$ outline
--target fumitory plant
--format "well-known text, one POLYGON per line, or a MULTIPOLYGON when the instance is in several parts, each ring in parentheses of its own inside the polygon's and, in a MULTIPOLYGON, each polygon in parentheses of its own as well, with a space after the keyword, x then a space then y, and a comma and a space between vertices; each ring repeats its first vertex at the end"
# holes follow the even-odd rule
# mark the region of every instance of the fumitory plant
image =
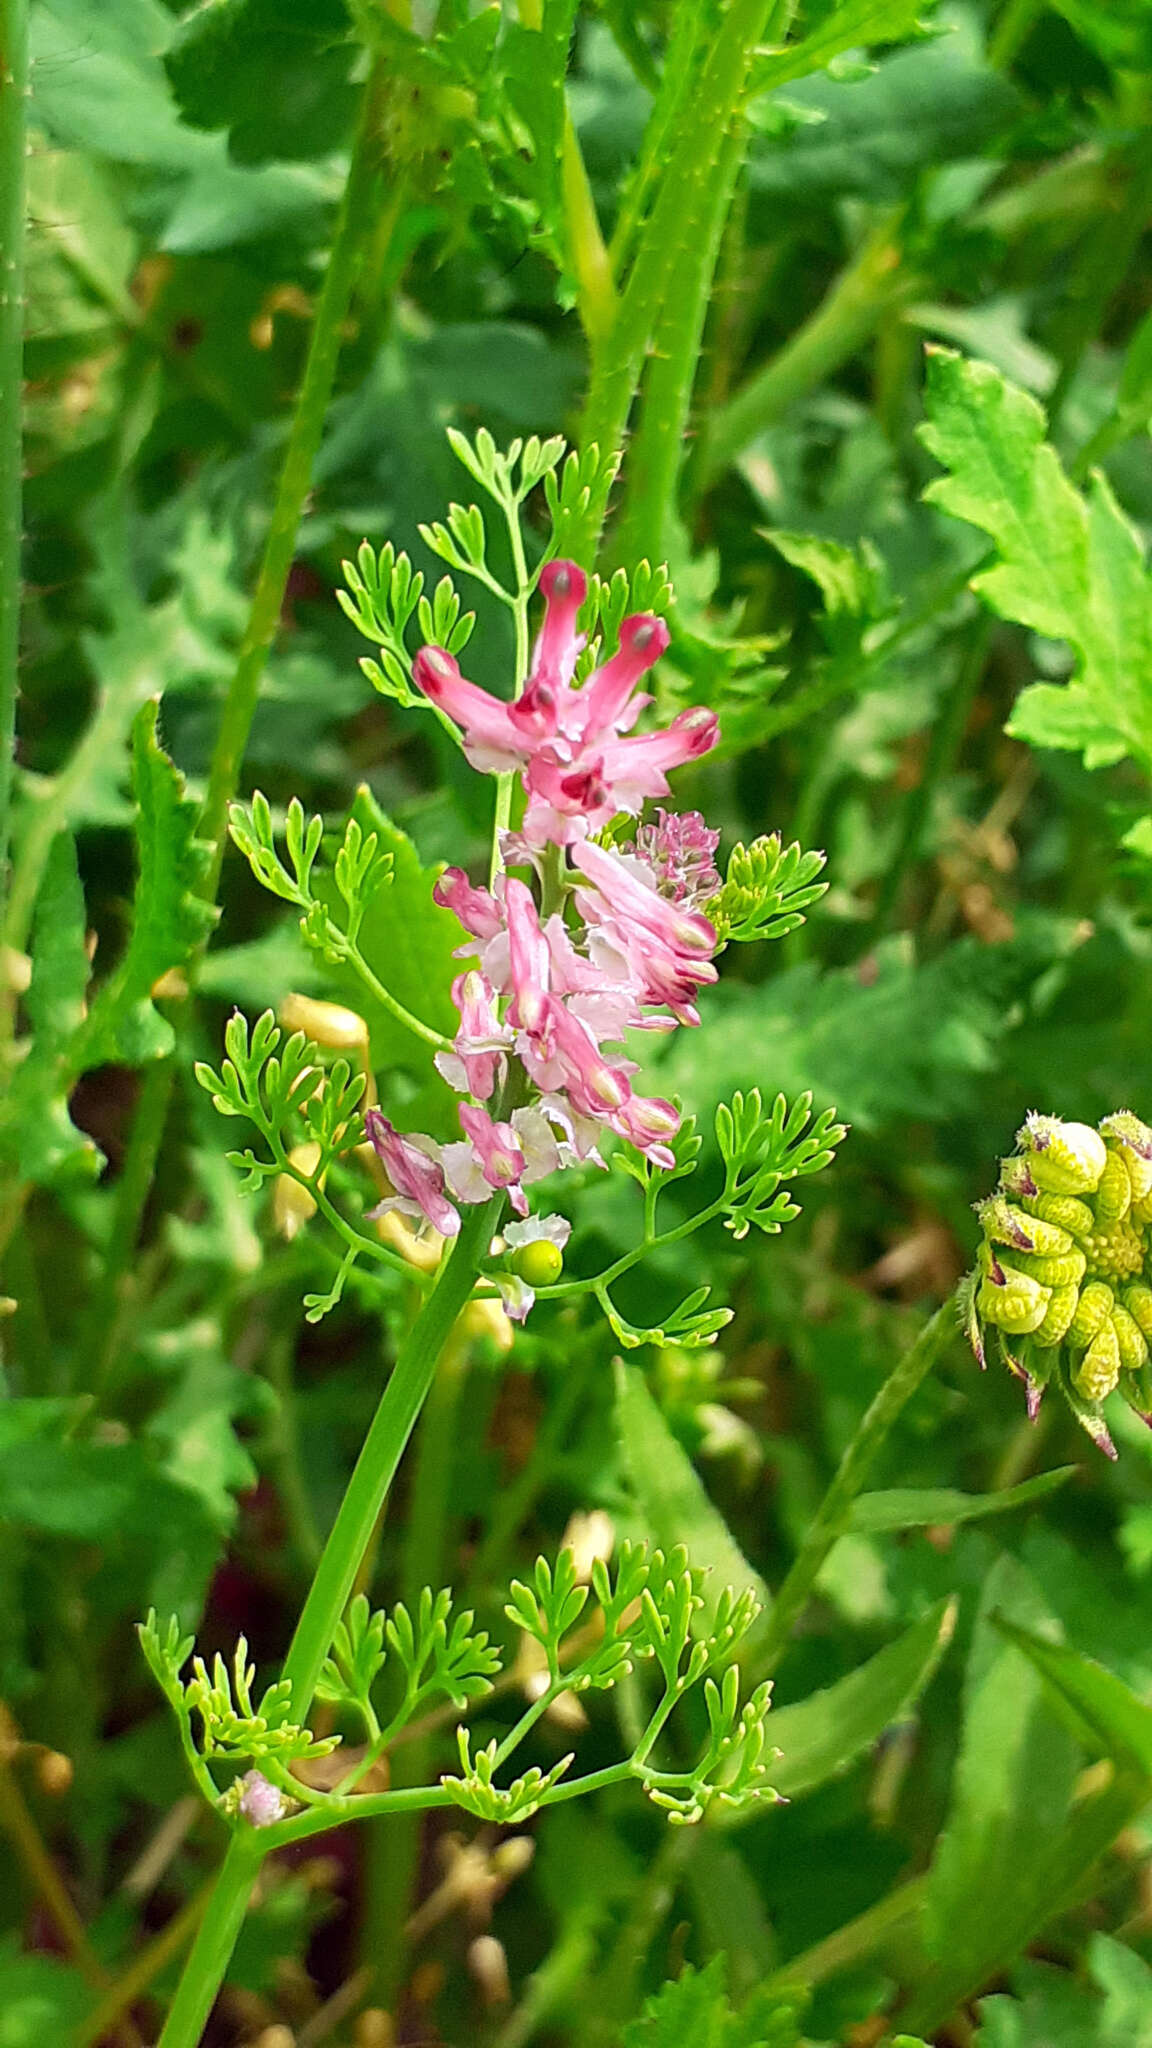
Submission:
MULTIPOLYGON (((191 2048, 210 2009, 261 1857, 338 1820, 455 1802, 484 1821, 522 1821, 541 1807, 634 1775, 675 1821, 697 1822, 715 1800, 731 1808, 772 1795, 765 1723, 771 1687, 765 1680, 744 1701, 732 1652, 760 1612, 750 1592, 724 1589, 702 1629, 700 1580, 683 1554, 624 1549, 614 1580, 598 1561, 591 1574, 601 1616, 584 1655, 569 1646, 587 1597, 568 1552, 511 1590, 506 1613, 543 1651, 549 1681, 509 1734, 474 1750, 467 1725, 459 1726, 460 1773, 429 1787, 358 1796, 356 1786, 421 1709, 444 1697, 458 1710, 489 1690, 500 1660, 468 1610, 453 1616, 451 1594, 424 1589, 416 1609, 373 1614, 359 1595, 343 1617, 382 1505, 456 1319, 475 1292, 523 1322, 537 1297, 594 1296, 620 1343, 710 1344, 732 1314, 697 1289, 652 1329, 635 1329, 614 1308, 610 1285, 646 1253, 719 1217, 736 1236, 777 1231, 798 1212, 788 1185, 825 1167, 846 1131, 830 1112, 739 1094, 715 1116, 724 1177, 717 1197, 684 1222, 660 1231, 661 1189, 693 1171, 700 1141, 674 1101, 638 1091, 626 1034, 692 1027, 724 943, 788 933, 822 889, 819 857, 769 838, 735 852, 725 881, 713 864, 720 837, 699 814, 667 811, 668 774, 715 746, 719 722, 706 708, 680 711, 666 728, 634 730, 650 699, 638 687, 668 648, 669 629, 657 613, 627 611, 628 582, 596 583, 556 550, 573 497, 586 490, 587 465, 557 442, 516 444, 504 455, 486 434, 454 448, 503 514, 518 581, 509 590, 489 570, 481 510, 456 506, 426 538, 454 569, 487 586, 515 615, 517 659, 511 696, 504 701, 464 678, 455 655, 471 626, 447 577, 429 603, 405 556, 365 549, 348 569, 350 614, 382 651, 368 671, 382 692, 436 711, 474 768, 497 779, 489 886, 449 866, 432 893, 460 922, 464 966, 452 985, 456 1033, 444 1037, 394 998, 359 944, 365 916, 392 867, 376 836, 351 817, 331 860, 331 889, 318 868, 324 824, 290 805, 281 859, 266 799, 233 809, 232 833, 261 883, 300 909, 302 937, 324 960, 346 964, 397 1020, 435 1047, 436 1067, 460 1098, 458 1140, 401 1131, 378 1106, 365 1041, 359 1071, 298 1031, 284 1039, 272 1015, 229 1023, 222 1068, 196 1072, 219 1112, 252 1124, 266 1150, 233 1154, 250 1190, 288 1178, 337 1233, 344 1250, 332 1292, 306 1303, 313 1320, 332 1309, 359 1259, 412 1269, 425 1289, 321 1557, 279 1679, 256 1700, 247 1646, 181 1677, 193 1646, 174 1621, 144 1625, 144 1651, 179 1719, 184 1750, 200 1788, 232 1828, 232 1846, 165 2025, 163 2048, 191 2048), (652 1659, 663 1688, 627 1759, 584 1779, 567 1776, 572 1756, 503 1784, 498 1776, 557 1694, 612 1687, 642 1659, 652 1659), (609 1169, 618 1154, 643 1191, 642 1242, 594 1277, 561 1279, 568 1220, 531 1202, 529 1191, 568 1168, 609 1169), (702 1682, 710 1734, 696 1763, 684 1771, 650 1761, 677 1702, 702 1682), (308 1784, 308 1767, 338 1747, 340 1734, 315 1738, 307 1720, 317 1697, 353 1714, 367 1744, 326 1790, 308 1784), (523 500, 547 478, 553 541, 529 573, 521 522, 523 500), (389 1661, 400 1674, 398 1703, 382 1722, 371 1689, 389 1661), (412 618, 441 637, 409 655, 405 631, 412 618), (545 612, 529 657, 526 607, 539 589, 545 612), (403 1250, 368 1226, 404 1218, 403 1250)), ((647 592, 668 587, 644 565, 637 578, 647 592)), ((333 1012, 326 1037, 354 1037, 333 1012)))

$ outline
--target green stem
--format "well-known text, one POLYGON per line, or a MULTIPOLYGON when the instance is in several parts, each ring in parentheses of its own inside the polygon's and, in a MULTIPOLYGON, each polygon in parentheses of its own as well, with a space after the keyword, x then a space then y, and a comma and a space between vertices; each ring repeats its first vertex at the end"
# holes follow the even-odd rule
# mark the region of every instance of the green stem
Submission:
POLYGON ((267 1844, 255 1831, 246 1827, 236 1831, 205 1910, 157 2048, 198 2048, 245 1916, 253 1885, 267 1844))
POLYGON ((737 119, 721 143, 711 181, 699 192, 699 210, 684 222, 684 260, 677 270, 676 290, 666 298, 656 330, 652 355, 646 373, 640 421, 630 456, 626 497, 613 552, 624 563, 647 559, 655 563, 669 555, 670 524, 675 520, 679 483, 706 318, 720 247, 744 155, 744 123, 737 119))
POLYGON ((788 1961, 768 1981, 768 1988, 784 1990, 791 1986, 814 1986, 839 1972, 864 1961, 883 1949, 897 1933, 918 1922, 928 1889, 928 1877, 921 1875, 906 1881, 861 1914, 806 1951, 788 1961))
POLYGON ((846 362, 873 332, 884 312, 913 292, 915 281, 901 268, 896 229, 901 214, 888 214, 869 236, 855 259, 840 275, 818 308, 770 361, 741 387, 713 422, 702 454, 702 484, 709 486, 756 437, 778 421, 789 408, 846 362))
POLYGON ((22 379, 24 307, 25 135, 28 77, 26 0, 0 0, 0 928, 7 885, 15 718, 18 679, 22 528, 22 379))
MULTIPOLYGON (((645 354, 667 298, 676 290, 677 266, 683 259, 683 223, 707 213, 707 195, 715 175, 716 137, 727 136, 739 116, 751 66, 776 11, 777 0, 731 0, 691 90, 681 94, 668 120, 666 138, 667 167, 639 239, 637 255, 611 331, 594 356, 580 439, 584 448, 596 443, 603 453, 621 447, 645 354)), ((585 549, 591 554, 607 507, 607 481, 589 510, 585 549)))
POLYGON ((373 224, 379 167, 379 129, 386 67, 377 59, 365 87, 361 115, 315 320, 249 619, 223 711, 210 771, 202 828, 214 850, 207 888, 214 893, 225 849, 228 806, 236 790, 267 656, 277 631, 300 523, 332 390, 344 323, 361 258, 373 224))
POLYGON ((758 1680, 772 1671, 786 1648, 793 1625, 803 1611, 817 1577, 831 1549, 846 1528, 851 1509, 891 1429, 909 1399, 957 1335, 959 1328, 955 1296, 951 1296, 935 1313, 876 1394, 860 1422, 767 1617, 761 1635, 755 1668, 758 1680))
POLYGON ((382 1397, 325 1548, 290 1647, 283 1671, 292 1688, 294 1718, 303 1721, 307 1718, 319 1674, 392 1481, 418 1415, 431 1386, 439 1357, 459 1312, 471 1293, 480 1260, 497 1226, 504 1198, 468 1210, 450 1255, 410 1331, 382 1397))

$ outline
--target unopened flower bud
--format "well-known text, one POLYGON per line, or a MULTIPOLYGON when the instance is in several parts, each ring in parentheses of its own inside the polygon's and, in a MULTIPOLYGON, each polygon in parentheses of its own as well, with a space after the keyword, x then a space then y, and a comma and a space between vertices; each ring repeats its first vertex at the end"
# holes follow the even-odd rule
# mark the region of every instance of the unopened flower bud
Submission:
POLYGON ((1004 1192, 1019 1199, 1038 1197, 1041 1191, 1032 1176, 1027 1158, 1019 1155, 1013 1155, 1001 1160, 1000 1186, 1004 1192))
POLYGON ((492 1852, 490 1860, 492 1871, 505 1884, 509 1884, 526 1872, 534 1859, 536 1847, 534 1839, 528 1835, 510 1836, 498 1843, 492 1852))
POLYGON ((982 1280, 977 1298, 978 1311, 988 1321, 1010 1334, 1022 1335, 1038 1329, 1042 1323, 1048 1308, 1049 1290, 1036 1280, 1005 1265, 1001 1281, 989 1274, 982 1280))
POLYGON ((1079 1290, 1076 1284, 1053 1288, 1044 1319, 1033 1334, 1036 1345, 1046 1349, 1060 1344, 1067 1334, 1077 1308, 1079 1297, 1079 1290))
POLYGON ((1121 1362, 1117 1334, 1110 1315, 1093 1339, 1084 1356, 1072 1369, 1072 1380, 1076 1390, 1089 1400, 1098 1401, 1103 1399, 1115 1389, 1120 1376, 1121 1362))
POLYGON ((1132 1315, 1121 1302, 1115 1302, 1110 1319, 1117 1338, 1121 1367, 1124 1371, 1139 1372, 1148 1361, 1149 1349, 1146 1339, 1132 1315))
POLYGON ((250 1770, 239 1779, 240 1793, 237 1810, 255 1827, 260 1828, 273 1825, 284 1817, 288 1808, 283 1793, 257 1770, 250 1770))
POLYGON ((1094 1281, 1082 1288, 1076 1314, 1068 1333, 1075 1345, 1089 1346, 1110 1315, 1114 1301, 1112 1289, 1102 1282, 1094 1281))
MULTIPOLYGON (((290 1175, 281 1173, 276 1178, 273 1191, 273 1220, 278 1233, 290 1242, 316 1213, 317 1204, 308 1189, 290 1175)), ((321 1156, 321 1146, 313 1140, 293 1146, 288 1155, 290 1163, 309 1178, 315 1173, 321 1156)))
POLYGON ((394 2048, 395 2030, 390 2016, 382 2007, 367 2008, 358 2016, 354 2031, 355 2048, 394 2048))
POLYGON ((60 1797, 69 1790, 73 1782, 74 1770, 72 1760, 63 1753, 49 1749, 41 1752, 36 1762, 36 1776, 42 1790, 50 1797, 60 1797))
POLYGON ((320 1046, 343 1051, 367 1049, 369 1042, 368 1028, 364 1019, 350 1008, 291 992, 280 1004, 278 1018, 283 1029, 289 1032, 303 1031, 305 1036, 320 1046))
POLYGON ((1073 1247, 1063 1254, 1054 1256, 1039 1256, 1017 1253, 1013 1259, 1014 1266, 1048 1287, 1064 1287, 1078 1284, 1083 1277, 1086 1269, 1085 1252, 1073 1247))
POLYGON ((1097 1187, 1108 1157, 1104 1139, 1088 1125, 1032 1114, 1016 1137, 1027 1156, 1028 1169, 1041 1192, 1076 1195, 1092 1191, 1097 1187))
POLYGON ((1131 1205, 1133 1191, 1126 1162, 1118 1152, 1109 1152, 1095 1194, 1094 1209, 1098 1221, 1108 1225, 1120 1222, 1126 1215, 1131 1205))
POLYGON ((1103 1120, 1100 1129, 1107 1142, 1117 1147, 1124 1159, 1131 1181, 1133 1198, 1139 1202, 1152 1194, 1152 1129, 1129 1111, 1119 1111, 1103 1120))
POLYGON ((1121 1297, 1124 1305, 1145 1337, 1152 1340, 1152 1287, 1145 1283, 1138 1283, 1124 1289, 1121 1297))
POLYGON ((507 1959, 503 1945, 495 1936, 485 1934, 477 1937, 471 1944, 468 1951, 468 1963, 470 1971, 480 1988, 485 2004, 490 2007, 508 2004, 511 1995, 507 1959))
POLYGON ((1095 1228, 1093 1211, 1087 1203, 1075 1197, 1046 1194, 1030 1199, 1027 1204, 1028 1213, 1059 1227, 1076 1241, 1084 1245, 1090 1238, 1095 1228))

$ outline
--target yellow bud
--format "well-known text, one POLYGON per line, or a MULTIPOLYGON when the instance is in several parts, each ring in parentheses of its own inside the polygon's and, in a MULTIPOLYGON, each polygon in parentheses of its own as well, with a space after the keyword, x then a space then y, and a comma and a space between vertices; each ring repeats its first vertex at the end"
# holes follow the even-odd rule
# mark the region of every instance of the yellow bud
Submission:
POLYGON ((1110 1315, 1102 1324, 1084 1356, 1074 1368, 1071 1375, 1074 1386, 1086 1399, 1095 1401, 1103 1399, 1114 1390, 1119 1378, 1121 1361, 1117 1334, 1110 1315))
POLYGON ((1152 1194, 1152 1130, 1130 1111, 1119 1111, 1104 1119, 1100 1128, 1107 1141, 1118 1148, 1124 1158, 1131 1182, 1134 1200, 1140 1201, 1152 1194))
POLYGON ((1133 1372, 1139 1372, 1147 1361, 1149 1354, 1147 1342, 1134 1318, 1121 1303, 1116 1303, 1111 1314, 1111 1321, 1117 1338, 1122 1369, 1133 1372))
POLYGON ((1039 1328, 1047 1312, 1050 1290, 1033 1278, 1004 1265, 1004 1282, 1000 1285, 988 1274, 982 1280, 977 1299, 980 1313, 985 1319, 1011 1334, 1024 1335, 1039 1328))
POLYGON ((1043 1349, 1058 1345, 1065 1337, 1075 1314, 1079 1298, 1079 1290, 1075 1283, 1067 1286, 1054 1288, 1044 1319, 1034 1333, 1034 1342, 1043 1349))
POLYGON ((1138 1283, 1124 1289, 1121 1297, 1123 1304, 1145 1337, 1152 1340, 1152 1288, 1145 1283, 1138 1283))
POLYGON ((1120 1222, 1127 1213, 1131 1204, 1133 1189, 1125 1159, 1116 1152, 1109 1152, 1096 1192, 1094 1206, 1098 1221, 1108 1225, 1120 1222))
POLYGON ((299 1030, 318 1045, 338 1050, 367 1049, 369 1041, 368 1028, 363 1018, 349 1008, 291 992, 281 1002, 278 1014, 279 1023, 286 1031, 293 1032, 299 1030))
MULTIPOLYGON (((376 1221, 377 1234, 383 1242, 389 1245, 419 1271, 434 1272, 440 1265, 445 1239, 429 1227, 418 1233, 402 1215, 395 1211, 390 1211, 376 1221)), ((361 1147, 358 1151, 368 1153, 372 1162, 376 1158, 370 1147, 361 1147)))
POLYGON ((1094 1215, 1087 1203, 1074 1197, 1045 1194, 1028 1200, 1023 1205, 1028 1213, 1059 1227, 1077 1241, 1084 1242, 1090 1237, 1095 1227, 1094 1215))
POLYGON ((1065 1255, 1045 1257, 1014 1253, 1013 1263, 1022 1270, 1048 1287, 1063 1287, 1079 1284, 1086 1270, 1085 1252, 1073 1247, 1065 1255))
POLYGON ((1088 1125, 1032 1114, 1017 1135, 1017 1141, 1026 1152, 1028 1169, 1041 1192, 1075 1195, 1091 1192, 1097 1187, 1108 1157, 1104 1139, 1088 1125))
MULTIPOLYGON (((309 1191, 289 1175, 281 1174, 276 1179, 273 1192, 273 1220, 278 1233, 290 1242, 316 1212, 316 1202, 309 1191)), ((321 1146, 312 1140, 292 1147, 288 1155, 291 1164, 309 1177, 314 1174, 321 1155, 321 1146)))
POLYGON ((1068 1331, 1069 1340, 1078 1347, 1090 1345, 1110 1315, 1114 1302, 1113 1292, 1105 1283, 1095 1281, 1082 1288, 1076 1313, 1068 1331))

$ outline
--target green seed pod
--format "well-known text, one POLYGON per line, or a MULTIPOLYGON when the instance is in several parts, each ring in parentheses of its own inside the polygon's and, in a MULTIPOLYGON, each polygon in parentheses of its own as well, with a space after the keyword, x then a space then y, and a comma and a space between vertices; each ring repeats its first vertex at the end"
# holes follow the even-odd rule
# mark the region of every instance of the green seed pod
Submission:
POLYGON ((1087 1203, 1074 1197, 1045 1194, 1030 1199, 1023 1204, 1027 1213, 1059 1227, 1080 1243, 1086 1242, 1096 1226, 1093 1212, 1087 1203))
POLYGON ((1126 1110, 1114 1113, 1102 1121, 1100 1129, 1109 1144, 1115 1146, 1123 1156, 1131 1181, 1134 1200, 1142 1200, 1152 1194, 1152 1130, 1131 1112, 1126 1110))
POLYGON ((1103 1399, 1114 1390, 1119 1378, 1121 1363, 1118 1338, 1110 1316, 1102 1324, 1084 1356, 1073 1369, 1071 1376, 1074 1387, 1086 1399, 1096 1401, 1103 1399))
POLYGON ((1070 1342, 1078 1348, 1088 1346, 1103 1326, 1111 1312, 1114 1302, 1113 1291, 1104 1282, 1093 1281, 1081 1289, 1077 1309, 1067 1334, 1070 1342))
POLYGON ((1075 1284, 1054 1289, 1043 1321, 1033 1334, 1033 1341, 1037 1347, 1050 1348, 1060 1344, 1065 1337, 1076 1311, 1079 1299, 1079 1289, 1075 1284))
POLYGON ((1116 1224, 1124 1218, 1130 1208, 1133 1190, 1127 1166, 1123 1157, 1117 1151, 1109 1151, 1096 1191, 1094 1206, 1098 1222, 1107 1225, 1116 1224))
POLYGON ((1049 1287, 1078 1286, 1086 1271, 1086 1260, 1084 1252, 1074 1247, 1062 1255, 1045 1257, 1020 1253, 1013 1255, 1013 1265, 1049 1287))
POLYGON ((1121 1296, 1122 1303, 1146 1338, 1152 1339, 1152 1288, 1146 1283, 1137 1283, 1124 1289, 1121 1296))
POLYGON ((985 1320, 1012 1334, 1023 1335, 1037 1329, 1044 1320, 1049 1300, 1049 1290, 1031 1277, 1004 1265, 1004 1281, 998 1284, 989 1274, 982 1279, 977 1298, 978 1310, 985 1320))
POLYGON ((1148 1344, 1135 1320, 1123 1305, 1116 1303, 1110 1318, 1117 1337, 1122 1370, 1138 1372, 1148 1359, 1148 1344))
POLYGON ((563 1255, 560 1247, 548 1239, 541 1238, 532 1240, 515 1250, 510 1260, 511 1269, 532 1288, 554 1284, 558 1279, 563 1267, 563 1255))
POLYGON ((1093 1191, 1097 1187, 1108 1157, 1104 1141, 1090 1126, 1032 1114, 1017 1135, 1017 1142, 1026 1153, 1028 1168, 1040 1191, 1055 1194, 1078 1195, 1093 1191))

